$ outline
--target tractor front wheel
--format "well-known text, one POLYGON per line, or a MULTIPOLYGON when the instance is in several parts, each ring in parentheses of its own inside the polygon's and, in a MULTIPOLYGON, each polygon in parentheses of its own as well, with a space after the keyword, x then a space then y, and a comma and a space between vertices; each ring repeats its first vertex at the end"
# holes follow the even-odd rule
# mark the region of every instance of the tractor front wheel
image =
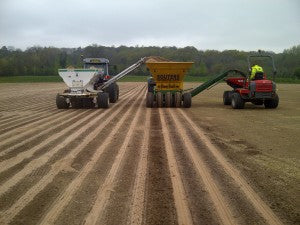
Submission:
POLYGON ((109 94, 105 92, 100 92, 99 91, 97 100, 98 106, 98 108, 108 108, 109 106, 109 94))
POLYGON ((189 91, 188 93, 184 93, 183 96, 183 106, 186 108, 190 108, 191 107, 192 99, 191 94, 189 91))
POLYGON ((279 97, 276 93, 274 97, 275 98, 270 99, 266 99, 264 102, 265 108, 277 108, 279 103, 279 97))
POLYGON ((233 93, 232 96, 231 100, 231 104, 233 109, 243 109, 245 104, 245 101, 244 101, 239 93, 233 93))

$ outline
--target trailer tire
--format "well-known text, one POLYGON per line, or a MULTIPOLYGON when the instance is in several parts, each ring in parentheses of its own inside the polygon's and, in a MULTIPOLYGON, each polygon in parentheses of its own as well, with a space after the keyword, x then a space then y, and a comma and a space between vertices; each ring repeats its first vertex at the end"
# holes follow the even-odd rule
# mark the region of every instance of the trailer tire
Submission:
POLYGON ((118 92, 117 88, 118 88, 116 83, 112 83, 108 88, 109 100, 110 103, 115 103, 118 99, 118 92))
POLYGON ((157 92, 156 97, 156 104, 158 108, 161 108, 162 106, 163 101, 163 97, 161 92, 157 92))
POLYGON ((271 108, 269 109, 273 108, 277 108, 279 103, 279 97, 275 92, 275 94, 274 98, 270 99, 266 99, 264 102, 265 108, 271 108))
POLYGON ((168 108, 172 106, 172 94, 170 92, 166 92, 168 93, 165 93, 165 106, 168 108))
POLYGON ((183 106, 186 108, 190 108, 191 107, 192 99, 191 94, 189 91, 188 93, 184 93, 183 96, 183 106))
POLYGON ((180 92, 176 92, 175 95, 175 99, 174 104, 176 108, 177 108, 181 107, 182 97, 182 96, 180 92))
POLYGON ((66 102, 65 98, 64 97, 59 95, 60 94, 57 94, 56 99, 56 105, 58 109, 68 109, 70 104, 66 102))
POLYGON ((154 99, 154 94, 151 92, 147 92, 146 101, 146 107, 151 108, 153 107, 154 99))
POLYGON ((231 105, 233 109, 243 109, 245 104, 245 101, 244 101, 239 93, 233 93, 232 96, 231 101, 231 105))
POLYGON ((98 106, 98 108, 108 108, 109 106, 109 94, 105 92, 100 92, 99 91, 97 100, 98 106))
POLYGON ((223 104, 226 105, 230 105, 231 103, 231 97, 233 93, 232 91, 224 91, 223 96, 223 104))

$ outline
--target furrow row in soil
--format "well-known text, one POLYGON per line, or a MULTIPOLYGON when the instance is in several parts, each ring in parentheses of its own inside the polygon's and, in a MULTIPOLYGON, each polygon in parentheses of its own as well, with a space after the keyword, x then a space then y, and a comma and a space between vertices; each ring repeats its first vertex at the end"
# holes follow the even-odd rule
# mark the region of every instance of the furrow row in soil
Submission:
MULTIPOLYGON (((0 157, 6 153, 4 152, 9 152, 17 147, 29 142, 44 134, 48 132, 50 132, 55 129, 61 125, 74 118, 73 114, 77 116, 82 114, 81 113, 88 111, 85 109, 80 110, 79 109, 75 110, 63 110, 62 109, 61 114, 57 115, 57 114, 41 120, 36 123, 37 124, 34 123, 29 126, 16 129, 15 129, 11 132, 7 133, 4 135, 0 135, 0 137, 2 136, 4 141, 0 141, 3 151, 6 147, 7 143, 12 143, 12 142, 16 145, 12 146, 9 146, 9 149, 2 152, 0 152, 0 157), (24 139, 24 140, 20 142, 20 141, 16 143, 17 142, 15 141, 20 139, 24 139), (63 121, 63 123, 60 122, 63 121)), ((125 94, 122 96, 125 97, 131 93, 129 92, 125 94)))
MULTIPOLYGON (((94 142, 97 141, 97 138, 108 124, 114 121, 116 117, 121 111, 126 109, 126 106, 131 99, 134 98, 138 91, 135 91, 130 98, 120 102, 118 106, 114 106, 110 109, 103 112, 98 116, 98 120, 92 120, 97 124, 92 128, 87 133, 77 145, 75 142, 74 148, 71 148, 66 155, 63 155, 56 160, 50 158, 55 158, 54 153, 48 155, 48 157, 43 157, 43 163, 37 163, 40 165, 33 165, 23 169, 24 172, 23 177, 33 172, 32 167, 42 166, 50 163, 50 167, 44 176, 31 187, 11 205, 12 206, 5 211, 0 215, 5 215, 6 220, 4 221, 7 223, 11 220, 21 211, 21 214, 28 212, 26 207, 29 203, 30 206, 35 199, 39 199, 40 192, 47 191, 47 187, 52 185, 56 185, 53 180, 59 180, 60 176, 67 175, 67 173, 75 174, 77 170, 76 167, 77 164, 73 162, 80 158, 88 153, 89 149, 88 147, 90 142, 94 142), (106 119, 101 121, 103 122, 101 123, 96 122, 105 117, 106 119)), ((89 124, 85 126, 93 126, 89 122, 89 124)), ((10 188, 14 187, 14 185, 10 185, 10 188)), ((21 180, 21 177, 18 178, 21 180)))
POLYGON ((221 154, 219 149, 212 143, 208 137, 204 134, 203 130, 194 123, 187 114, 187 113, 180 109, 178 109, 176 114, 173 118, 176 123, 180 124, 180 120, 178 118, 183 118, 187 122, 185 126, 188 127, 190 126, 201 141, 206 147, 207 150, 213 155, 215 160, 221 165, 223 170, 226 171, 227 175, 230 176, 239 187, 244 196, 245 196, 255 209, 264 219, 266 223, 271 224, 282 224, 281 220, 277 217, 267 204, 260 197, 253 189, 248 183, 238 170, 232 166, 225 157, 221 154), (177 119, 176 118, 177 115, 177 119))
MULTIPOLYGON (((114 126, 112 130, 109 134, 107 138, 102 142, 91 157, 90 161, 82 168, 78 174, 72 181, 55 201, 46 213, 42 220, 39 224, 54 224, 57 218, 66 206, 71 200, 81 186, 85 179, 93 169, 96 165, 102 154, 105 150, 115 139, 122 125, 122 124, 126 122, 126 118, 134 113, 135 109, 134 105, 141 100, 141 97, 136 98, 137 94, 133 95, 135 96, 134 102, 132 102, 126 112, 122 114, 118 121, 114 126)), ((112 114, 112 120, 115 116, 119 115, 117 111, 112 114)), ((142 96, 140 90, 139 92, 140 96, 142 96)), ((76 223, 79 223, 78 218, 76 223)))

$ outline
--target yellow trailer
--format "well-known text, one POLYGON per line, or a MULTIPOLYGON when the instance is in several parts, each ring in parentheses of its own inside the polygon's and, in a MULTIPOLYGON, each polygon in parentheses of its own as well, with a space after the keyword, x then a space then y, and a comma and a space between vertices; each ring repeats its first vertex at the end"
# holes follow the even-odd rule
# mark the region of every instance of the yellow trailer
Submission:
POLYGON ((148 80, 148 91, 146 101, 146 107, 152 107, 156 104, 157 107, 164 107, 162 106, 171 107, 181 107, 181 104, 188 109, 191 105, 191 96, 190 92, 184 93, 183 86, 183 82, 185 75, 188 70, 193 64, 193 62, 180 62, 160 61, 152 60, 146 60, 146 65, 150 72, 152 76, 148 80))

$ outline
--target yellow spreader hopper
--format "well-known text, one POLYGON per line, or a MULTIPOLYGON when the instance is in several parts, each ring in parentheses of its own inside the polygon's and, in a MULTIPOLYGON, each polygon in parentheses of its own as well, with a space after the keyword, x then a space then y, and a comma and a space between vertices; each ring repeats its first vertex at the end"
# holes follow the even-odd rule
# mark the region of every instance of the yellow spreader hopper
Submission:
POLYGON ((181 107, 182 103, 184 107, 191 107, 191 93, 183 93, 183 83, 184 77, 189 68, 193 65, 193 62, 171 62, 167 61, 163 62, 158 62, 154 60, 147 60, 146 64, 152 76, 148 80, 148 90, 146 102, 147 107, 154 107, 155 103, 157 107, 164 107, 162 106, 171 107, 181 107))

